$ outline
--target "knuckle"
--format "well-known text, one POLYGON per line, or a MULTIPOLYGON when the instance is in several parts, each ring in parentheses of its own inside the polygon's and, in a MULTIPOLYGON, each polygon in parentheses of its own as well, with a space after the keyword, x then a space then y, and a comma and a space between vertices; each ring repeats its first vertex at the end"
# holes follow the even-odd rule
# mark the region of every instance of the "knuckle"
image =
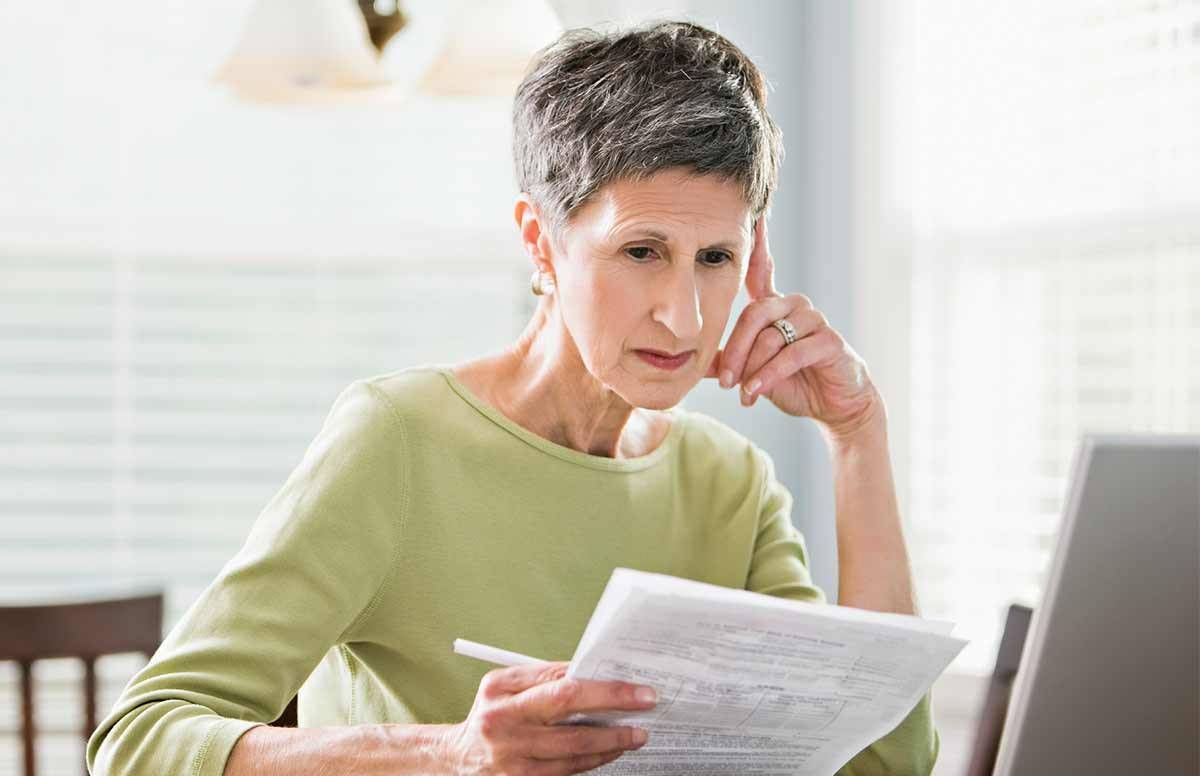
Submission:
POLYGON ((581 690, 581 685, 577 680, 564 678, 558 682, 558 686, 554 689, 553 696, 556 703, 561 707, 567 707, 576 699, 581 690))
POLYGON ((489 697, 497 694, 502 681, 499 668, 488 672, 482 677, 480 684, 480 692, 489 697))
POLYGON ((496 707, 481 710, 478 719, 478 727, 480 734, 486 738, 490 738, 494 737, 503 729, 505 722, 505 715, 501 708, 496 707))
POLYGON ((556 680, 562 677, 564 670, 556 666, 549 666, 542 670, 534 677, 534 685, 542 684, 556 680))
POLYGON ((747 305, 740 316, 739 323, 742 326, 748 328, 753 332, 765 325, 771 318, 770 311, 764 300, 758 300, 747 305))
POLYGON ((807 309, 812 309, 814 306, 811 299, 806 295, 802 293, 797 293, 795 298, 799 305, 807 309))
POLYGON ((755 302, 755 320, 761 325, 765 325, 779 317, 778 312, 782 306, 778 304, 779 297, 766 297, 755 302))
POLYGON ((739 320, 749 320, 760 314, 762 310, 764 300, 754 300, 746 304, 739 314, 739 320))

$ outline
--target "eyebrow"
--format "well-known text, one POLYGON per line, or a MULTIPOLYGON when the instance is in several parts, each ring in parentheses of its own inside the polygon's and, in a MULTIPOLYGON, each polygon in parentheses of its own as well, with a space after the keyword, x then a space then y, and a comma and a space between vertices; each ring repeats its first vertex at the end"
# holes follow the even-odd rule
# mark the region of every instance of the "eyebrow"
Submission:
MULTIPOLYGON (((658 230, 651 227, 646 228, 638 227, 629 230, 631 235, 642 235, 665 243, 670 241, 668 235, 658 230)), ((707 247, 722 249, 732 252, 736 252, 739 246, 738 241, 731 241, 725 240, 707 247)))

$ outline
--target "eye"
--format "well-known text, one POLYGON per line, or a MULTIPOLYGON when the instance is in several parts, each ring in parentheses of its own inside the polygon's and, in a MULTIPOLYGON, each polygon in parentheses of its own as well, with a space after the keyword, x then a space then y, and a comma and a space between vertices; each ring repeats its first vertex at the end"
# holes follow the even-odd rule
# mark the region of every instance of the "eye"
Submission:
POLYGON ((648 254, 653 254, 653 249, 647 246, 637 246, 626 249, 627 254, 640 263, 646 263, 650 257, 648 254))
POLYGON ((732 260, 732 258, 729 254, 722 251, 707 251, 701 254, 701 262, 708 266, 719 266, 732 260))

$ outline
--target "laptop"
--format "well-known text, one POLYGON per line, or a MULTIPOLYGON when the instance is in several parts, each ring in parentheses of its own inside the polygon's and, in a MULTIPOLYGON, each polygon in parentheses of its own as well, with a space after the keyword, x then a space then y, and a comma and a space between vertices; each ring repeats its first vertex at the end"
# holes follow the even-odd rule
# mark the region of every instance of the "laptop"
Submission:
POLYGON ((1094 435, 1085 437, 1075 459, 1070 492, 1042 601, 1035 611, 1015 679, 996 761, 995 776, 1200 775, 1200 436, 1166 435, 1094 435))

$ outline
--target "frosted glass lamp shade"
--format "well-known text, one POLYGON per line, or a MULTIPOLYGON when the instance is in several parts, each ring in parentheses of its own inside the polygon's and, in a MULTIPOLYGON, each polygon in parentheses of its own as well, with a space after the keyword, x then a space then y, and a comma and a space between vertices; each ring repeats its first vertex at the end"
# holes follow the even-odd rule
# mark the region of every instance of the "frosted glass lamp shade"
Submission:
POLYGON ((239 40, 215 78, 240 97, 258 102, 394 101, 417 89, 431 96, 480 96, 511 95, 534 54, 562 31, 557 16, 545 0, 401 0, 399 6, 405 25, 378 51, 372 43, 365 20, 356 0, 254 0, 239 40))
POLYGON ((509 96, 514 92, 535 53, 555 39, 563 30, 557 15, 546 0, 468 0, 459 2, 442 48, 421 80, 420 88, 423 93, 442 96, 509 96))
POLYGON ((229 86, 241 96, 261 100, 274 101, 301 98, 304 93, 378 86, 386 82, 377 54, 369 39, 364 19, 353 0, 256 0, 246 20, 242 35, 229 58, 217 73, 217 80, 229 86))

